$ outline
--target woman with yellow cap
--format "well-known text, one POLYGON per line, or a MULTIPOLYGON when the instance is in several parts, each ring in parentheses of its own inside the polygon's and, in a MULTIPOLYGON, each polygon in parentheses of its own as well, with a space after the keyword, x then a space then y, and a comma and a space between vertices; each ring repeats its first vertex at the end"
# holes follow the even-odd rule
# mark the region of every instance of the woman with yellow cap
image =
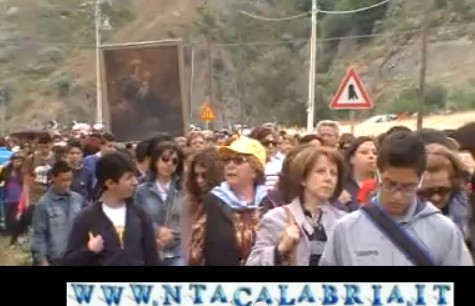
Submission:
POLYGON ((218 149, 218 153, 224 164, 225 181, 211 190, 204 200, 204 207, 206 218, 202 257, 202 264, 209 266, 229 266, 244 265, 250 252, 255 239, 255 233, 264 209, 262 205, 267 195, 267 190, 264 185, 264 165, 266 161, 266 150, 258 141, 242 136, 228 145, 218 149))

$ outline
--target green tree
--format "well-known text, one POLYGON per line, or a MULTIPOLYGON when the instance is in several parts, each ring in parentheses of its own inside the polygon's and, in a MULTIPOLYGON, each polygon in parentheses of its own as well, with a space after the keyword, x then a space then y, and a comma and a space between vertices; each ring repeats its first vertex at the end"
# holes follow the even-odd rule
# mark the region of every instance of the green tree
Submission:
MULTIPOLYGON (((410 113, 414 113, 418 111, 419 92, 419 88, 411 87, 413 88, 406 89, 400 96, 393 100, 389 109, 390 112, 399 113, 406 112, 410 113)), ((440 85, 436 84, 428 84, 426 90, 426 94, 424 102, 424 109, 425 113, 428 113, 440 109, 444 108, 446 104, 448 93, 446 88, 440 85)))
POLYGON ((417 110, 417 104, 419 95, 418 94, 418 90, 415 88, 411 88, 404 91, 403 91, 401 95, 395 99, 394 99, 389 108, 389 112, 394 113, 415 113, 417 110))
POLYGON ((306 107, 306 91, 302 91, 301 84, 306 84, 302 79, 301 71, 305 70, 300 61, 287 47, 274 47, 257 58, 255 62, 245 74, 246 84, 249 89, 247 99, 247 108, 252 115, 260 121, 272 120, 275 118, 284 124, 296 124, 303 111, 306 107))
POLYGON ((433 84, 435 85, 429 85, 426 91, 425 103, 426 103, 428 107, 435 110, 444 108, 446 105, 448 93, 447 89, 443 86, 438 84, 433 84))
POLYGON ((459 110, 473 110, 475 107, 475 89, 466 89, 462 90, 458 90, 451 94, 450 101, 450 105, 456 109, 459 110))

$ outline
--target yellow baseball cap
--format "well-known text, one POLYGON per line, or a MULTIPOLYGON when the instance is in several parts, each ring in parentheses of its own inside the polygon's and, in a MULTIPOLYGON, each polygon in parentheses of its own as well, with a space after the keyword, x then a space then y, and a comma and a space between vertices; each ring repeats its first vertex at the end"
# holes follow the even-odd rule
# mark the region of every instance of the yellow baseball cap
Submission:
POLYGON ((264 167, 266 163, 266 151, 260 142, 254 139, 245 136, 241 136, 230 144, 231 145, 221 147, 217 150, 220 157, 224 157, 234 153, 254 156, 262 165, 264 167))

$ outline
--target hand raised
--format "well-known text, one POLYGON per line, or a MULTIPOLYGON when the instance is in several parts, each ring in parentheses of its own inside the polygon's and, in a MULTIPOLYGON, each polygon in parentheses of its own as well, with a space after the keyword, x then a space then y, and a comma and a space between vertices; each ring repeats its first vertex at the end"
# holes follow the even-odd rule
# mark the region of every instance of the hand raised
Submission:
POLYGON ((291 251, 292 251, 293 247, 297 244, 300 239, 300 231, 299 227, 295 224, 293 224, 286 227, 283 234, 280 242, 278 246, 278 250, 281 254, 285 254, 291 251))
POLYGON ((172 231, 168 228, 164 227, 160 227, 157 231, 157 241, 158 241, 160 246, 163 247, 169 244, 172 239, 173 239, 173 235, 172 231))
POLYGON ((97 254, 98 253, 102 251, 104 247, 104 244, 103 239, 101 235, 94 236, 91 231, 90 233, 89 231, 89 239, 87 245, 88 250, 89 250, 97 254))

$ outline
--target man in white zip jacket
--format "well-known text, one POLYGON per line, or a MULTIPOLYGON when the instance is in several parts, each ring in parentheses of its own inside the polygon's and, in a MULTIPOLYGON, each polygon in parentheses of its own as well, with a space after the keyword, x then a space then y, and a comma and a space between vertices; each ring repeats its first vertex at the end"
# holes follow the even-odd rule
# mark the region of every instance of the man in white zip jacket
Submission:
MULTIPOLYGON (((378 169, 378 193, 371 203, 400 227, 427 255, 435 266, 473 266, 473 261, 459 228, 430 203, 418 201, 417 196, 417 189, 426 166, 426 154, 423 141, 414 132, 398 132, 391 135, 383 141, 378 153, 377 163, 378 169)), ((369 216, 364 210, 360 209, 339 220, 325 247, 320 263, 323 266, 415 266, 414 260, 392 241, 369 216)))

